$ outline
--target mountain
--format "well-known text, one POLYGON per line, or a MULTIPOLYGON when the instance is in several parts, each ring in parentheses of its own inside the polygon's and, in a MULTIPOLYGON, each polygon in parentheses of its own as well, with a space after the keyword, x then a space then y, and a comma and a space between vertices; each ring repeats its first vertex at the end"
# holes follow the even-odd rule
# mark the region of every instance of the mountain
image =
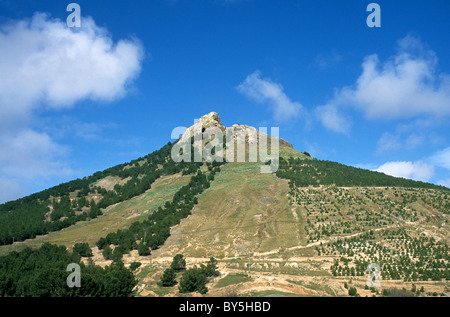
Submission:
MULTIPOLYGON (((142 296, 172 296, 178 294, 185 278, 182 273, 166 272, 178 253, 184 256, 192 278, 204 277, 201 272, 212 272, 207 279, 207 294, 219 296, 283 296, 287 295, 338 296, 356 293, 362 296, 400 295, 417 296, 449 295, 448 288, 450 258, 449 247, 450 189, 441 186, 394 177, 329 161, 321 161, 295 150, 289 142, 246 125, 223 126, 218 113, 210 112, 185 131, 179 139, 146 156, 49 189, 0 206, 0 268, 0 294, 15 296, 20 279, 11 265, 33 251, 44 253, 51 249, 48 244, 64 245, 70 254, 78 254, 80 263, 92 263, 105 270, 112 267, 118 275, 125 272, 115 267, 119 262, 132 269, 137 282, 133 292, 142 296), (160 282, 173 273, 179 285, 163 287, 160 282), (381 279, 380 284, 371 284, 366 280, 369 276, 381 279), (221 153, 225 158, 222 162, 207 160, 221 153), (217 262, 219 275, 205 268, 215 267, 211 257, 217 262), (93 254, 79 252, 86 242, 93 254), (184 156, 187 161, 175 162, 176 155, 184 156), (196 152, 203 158, 196 161, 196 152), (245 160, 239 162, 239 152, 245 160), (369 273, 367 268, 377 268, 369 273)), ((73 293, 75 297, 94 293, 73 293)), ((113 289, 107 295, 115 294, 113 289)))

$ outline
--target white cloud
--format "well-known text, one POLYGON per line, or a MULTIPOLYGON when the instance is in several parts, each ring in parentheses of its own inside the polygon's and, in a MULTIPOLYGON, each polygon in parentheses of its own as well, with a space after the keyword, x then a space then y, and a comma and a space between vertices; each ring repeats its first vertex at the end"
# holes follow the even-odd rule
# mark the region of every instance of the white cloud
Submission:
MULTIPOLYGON (((407 36, 398 42, 398 53, 382 63, 376 54, 367 56, 362 64, 362 73, 356 81, 354 85, 337 90, 334 97, 327 103, 329 108, 342 109, 349 107, 356 109, 361 112, 369 119, 393 120, 397 119, 450 116, 450 75, 438 72, 436 67, 438 61, 435 53, 427 48, 420 40, 411 36, 407 36)), ((326 127, 333 129, 333 124, 326 127)), ((410 140, 414 142, 419 140, 410 140)))
POLYGON ((377 153, 382 153, 391 151, 402 150, 411 150, 416 148, 421 145, 425 142, 425 136, 413 133, 407 136, 406 135, 402 141, 402 135, 387 133, 386 131, 377 142, 377 153))
POLYGON ((450 147, 448 147, 444 149, 440 151, 439 151, 432 156, 431 155, 430 161, 437 166, 450 170, 450 147))
POLYGON ((135 41, 129 41, 121 40, 114 44, 106 30, 98 27, 91 18, 85 17, 80 30, 68 28, 65 23, 59 20, 51 20, 46 14, 35 14, 31 20, 23 20, 2 27, 0 33, 0 68, 3 74, 0 78, 0 102, 3 113, 5 109, 10 112, 13 104, 18 111, 28 110, 43 103, 55 108, 67 107, 82 99, 89 98, 98 100, 111 101, 124 95, 129 81, 136 77, 140 70, 140 64, 142 57, 142 47, 135 41))
POLYGON ((256 71, 248 76, 237 88, 238 91, 250 98, 262 103, 268 102, 271 106, 274 114, 274 118, 278 121, 285 121, 291 118, 298 116, 303 107, 300 103, 291 101, 287 95, 285 94, 281 85, 273 82, 269 79, 265 78, 261 78, 261 72, 256 71))
POLYGON ((329 103, 328 105, 316 107, 315 112, 316 117, 320 120, 325 127, 335 132, 345 134, 349 134, 352 125, 351 121, 340 112, 337 107, 329 103))
POLYGON ((434 174, 434 166, 420 161, 413 162, 409 161, 397 161, 395 162, 388 162, 382 165, 376 169, 376 171, 384 173, 388 175, 416 180, 421 181, 428 182, 434 174))
POLYGON ((3 132, 0 136, 0 175, 0 203, 21 197, 26 194, 30 187, 34 187, 35 183, 55 176, 60 177, 68 176, 72 175, 74 171, 66 164, 61 162, 61 158, 66 156, 66 148, 54 142, 47 134, 34 131, 30 129, 24 129, 19 131, 7 132, 3 132))
POLYGON ((71 172, 60 161, 65 153, 64 148, 52 140, 51 136, 36 129, 37 113, 42 110, 53 110, 71 107, 78 102, 86 99, 107 102, 121 98, 127 93, 130 83, 140 74, 143 55, 143 48, 137 40, 121 40, 114 42, 107 30, 97 26, 92 18, 82 17, 82 28, 68 28, 65 22, 58 19, 51 19, 47 14, 37 13, 30 19, 10 22, 0 26, 0 146, 0 172, 4 177, 0 181, 0 187, 6 187, 12 178, 16 181, 52 175, 63 175, 71 172))
MULTIPOLYGON (((17 133, 3 134, 0 138, 0 147, 2 150, 0 153, 0 173, 4 176, 10 176, 24 178, 44 177, 50 175, 62 173, 61 166, 54 161, 54 159, 64 154, 65 148, 57 144, 45 133, 39 133, 32 130, 23 130, 17 133)), ((64 173, 71 172, 68 169, 64 169, 64 173)))
POLYGON ((393 135, 389 133, 385 132, 378 141, 377 144, 377 152, 380 153, 387 151, 391 151, 400 149, 402 146, 399 135, 393 135))

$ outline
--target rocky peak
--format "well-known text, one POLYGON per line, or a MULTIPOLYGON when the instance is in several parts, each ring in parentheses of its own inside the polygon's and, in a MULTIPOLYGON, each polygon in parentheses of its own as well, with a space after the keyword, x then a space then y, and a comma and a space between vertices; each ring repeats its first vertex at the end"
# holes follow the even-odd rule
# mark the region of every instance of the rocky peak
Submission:
POLYGON ((199 121, 186 130, 186 131, 181 138, 181 142, 188 138, 194 136, 194 131, 202 131, 202 133, 208 128, 213 127, 217 127, 221 129, 224 134, 225 134, 226 129, 222 124, 219 116, 218 113, 214 112, 210 112, 210 113, 203 116, 198 120, 199 121))
MULTIPOLYGON (((215 112, 211 112, 203 116, 192 126, 186 130, 182 137, 180 141, 185 141, 190 137, 194 136, 194 131, 202 131, 202 134, 207 128, 214 127, 218 127, 222 132, 225 137, 227 131, 231 131, 234 137, 235 141, 239 142, 239 140, 246 140, 250 144, 257 143, 257 138, 260 136, 267 137, 267 135, 258 131, 256 128, 247 125, 235 124, 230 128, 227 128, 222 125, 219 115, 215 112), (244 135, 248 135, 247 139, 240 137, 244 135)), ((292 148, 292 145, 285 140, 279 139, 279 144, 282 145, 287 146, 292 148)), ((271 130, 268 128, 268 132, 271 130)))

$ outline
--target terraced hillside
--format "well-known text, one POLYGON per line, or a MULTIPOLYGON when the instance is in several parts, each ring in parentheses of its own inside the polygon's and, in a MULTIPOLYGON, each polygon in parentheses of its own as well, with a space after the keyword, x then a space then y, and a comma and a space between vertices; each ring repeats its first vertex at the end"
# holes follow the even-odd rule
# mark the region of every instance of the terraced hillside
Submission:
POLYGON ((153 278, 145 277, 141 286, 144 294, 161 294, 162 290, 176 294, 178 289, 167 290, 156 285, 160 275, 156 272, 168 267, 174 254, 184 254, 191 266, 206 262, 211 255, 218 260, 222 278, 217 278, 210 283, 210 295, 271 295, 348 296, 348 285, 355 287, 360 295, 377 296, 391 292, 398 295, 421 296, 448 295, 450 275, 449 230, 449 191, 439 188, 421 188, 422 184, 418 183, 418 188, 402 187, 372 187, 323 185, 317 186, 297 187, 284 180, 271 175, 257 173, 258 165, 233 163, 224 166, 209 190, 202 194, 191 215, 174 228, 170 237, 162 247, 153 253, 155 272, 153 278), (381 267, 381 287, 367 289, 368 266, 373 262, 381 267), (230 285, 220 286, 226 281, 231 280, 230 285))

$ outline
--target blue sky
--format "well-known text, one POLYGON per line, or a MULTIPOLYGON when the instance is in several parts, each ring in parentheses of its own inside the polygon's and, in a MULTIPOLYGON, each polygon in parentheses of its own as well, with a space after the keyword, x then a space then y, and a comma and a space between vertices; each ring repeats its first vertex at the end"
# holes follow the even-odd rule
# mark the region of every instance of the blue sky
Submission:
POLYGON ((212 111, 218 112, 225 127, 237 123, 260 127, 280 127, 280 137, 292 143, 295 149, 311 153, 314 157, 385 172, 394 175, 450 186, 450 44, 448 40, 450 5, 447 0, 419 1, 374 1, 381 7, 381 28, 370 28, 366 25, 368 0, 273 1, 253 0, 228 0, 77 1, 81 9, 81 28, 68 28, 66 24, 68 1, 40 1, 0 0, 0 202, 17 198, 145 155, 168 143, 173 128, 192 125, 195 119, 212 111))

